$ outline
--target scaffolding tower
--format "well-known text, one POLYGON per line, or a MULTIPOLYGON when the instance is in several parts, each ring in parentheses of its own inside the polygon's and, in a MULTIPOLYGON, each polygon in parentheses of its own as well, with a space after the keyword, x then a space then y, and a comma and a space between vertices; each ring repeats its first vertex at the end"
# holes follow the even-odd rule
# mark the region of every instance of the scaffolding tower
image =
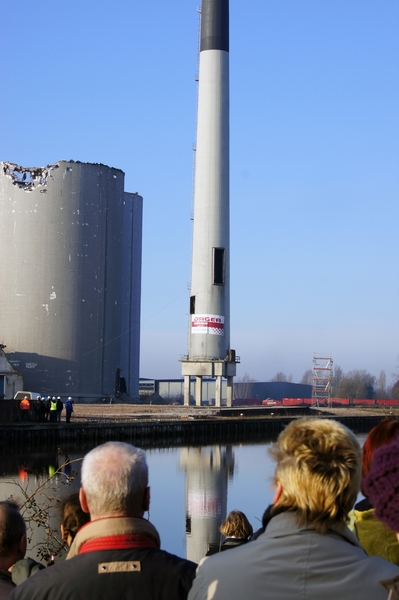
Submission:
POLYGON ((321 356, 314 353, 313 356, 312 383, 312 404, 318 406, 331 406, 332 376, 333 361, 331 355, 327 356, 321 356))

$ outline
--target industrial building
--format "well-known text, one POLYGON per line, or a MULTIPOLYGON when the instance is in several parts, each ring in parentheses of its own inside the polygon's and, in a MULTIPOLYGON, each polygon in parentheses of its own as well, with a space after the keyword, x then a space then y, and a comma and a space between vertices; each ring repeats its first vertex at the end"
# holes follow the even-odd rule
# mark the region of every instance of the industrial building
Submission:
MULTIPOLYGON (((289 382, 264 382, 253 381, 244 383, 234 383, 234 396, 232 404, 238 406, 247 404, 252 405, 260 405, 263 400, 268 400, 280 401, 284 398, 288 399, 311 398, 313 386, 309 385, 289 382)), ((182 403, 184 396, 184 379, 150 379, 140 378, 140 396, 142 400, 152 401, 152 395, 158 396, 168 403, 182 403)), ((202 404, 212 406, 216 403, 217 380, 211 377, 202 379, 202 404)), ((194 402, 196 395, 197 378, 190 378, 190 400, 194 402)), ((228 405, 227 398, 227 384, 224 380, 221 391, 221 405, 228 405)))
POLYGON ((3 161, 0 166, 0 342, 6 346, 5 352, 10 362, 24 378, 24 389, 43 393, 66 395, 85 401, 126 392, 132 398, 138 397, 139 375, 142 221, 142 196, 124 191, 124 172, 104 165, 63 160, 45 167, 24 167, 3 161))
POLYGON ((7 398, 13 398, 18 391, 22 389, 23 383, 23 378, 10 363, 5 355, 3 346, 0 343, 0 399, 7 398))

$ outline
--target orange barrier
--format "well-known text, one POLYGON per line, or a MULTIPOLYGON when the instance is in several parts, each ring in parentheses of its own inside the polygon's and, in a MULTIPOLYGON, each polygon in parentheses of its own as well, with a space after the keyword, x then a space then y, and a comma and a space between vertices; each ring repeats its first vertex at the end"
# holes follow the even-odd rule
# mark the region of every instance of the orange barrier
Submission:
POLYGON ((379 405, 398 406, 399 404, 399 399, 377 399, 376 402, 379 405))

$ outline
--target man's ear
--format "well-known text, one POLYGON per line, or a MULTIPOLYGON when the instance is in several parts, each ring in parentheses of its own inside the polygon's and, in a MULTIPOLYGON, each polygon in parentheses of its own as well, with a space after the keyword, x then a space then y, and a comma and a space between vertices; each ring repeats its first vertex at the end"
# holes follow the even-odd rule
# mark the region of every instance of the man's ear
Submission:
POLYGON ((145 490, 144 494, 143 503, 143 511, 146 512, 149 510, 150 504, 150 487, 147 487, 145 490))
POLYGON ((23 536, 22 534, 18 547, 19 553, 24 557, 26 552, 27 546, 27 537, 25 533, 23 536))
POLYGON ((83 488, 81 487, 79 491, 79 499, 82 510, 86 513, 90 513, 89 507, 88 506, 85 492, 83 488))
POLYGON ((282 486, 283 485, 279 482, 277 482, 277 484, 274 497, 272 501, 272 504, 275 504, 280 497, 283 489, 282 486))

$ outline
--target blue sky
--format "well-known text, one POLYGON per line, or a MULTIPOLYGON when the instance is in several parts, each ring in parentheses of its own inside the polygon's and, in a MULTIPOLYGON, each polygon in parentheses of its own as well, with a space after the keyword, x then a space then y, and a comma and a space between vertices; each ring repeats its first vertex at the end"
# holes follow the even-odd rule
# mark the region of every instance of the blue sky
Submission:
MULTIPOLYGON (((298 381, 311 365, 313 353, 330 353, 342 370, 367 369, 376 376, 384 368, 389 382, 398 365, 399 343, 398 309, 399 299, 398 259, 399 187, 399 3, 395 0, 230 0, 231 159, 231 345, 242 359, 237 373, 265 381, 281 370, 298 381)), ((111 3, 72 0, 68 4, 19 0, 17 9, 11 2, 3 5, 0 43, 2 63, 0 158, 26 166, 39 166, 65 159, 99 162, 124 170, 126 191, 138 191, 144 199, 141 359, 142 377, 180 377, 179 357, 187 351, 187 317, 191 259, 192 147, 195 142, 198 17, 196 1, 152 2, 116 0, 111 3)))

